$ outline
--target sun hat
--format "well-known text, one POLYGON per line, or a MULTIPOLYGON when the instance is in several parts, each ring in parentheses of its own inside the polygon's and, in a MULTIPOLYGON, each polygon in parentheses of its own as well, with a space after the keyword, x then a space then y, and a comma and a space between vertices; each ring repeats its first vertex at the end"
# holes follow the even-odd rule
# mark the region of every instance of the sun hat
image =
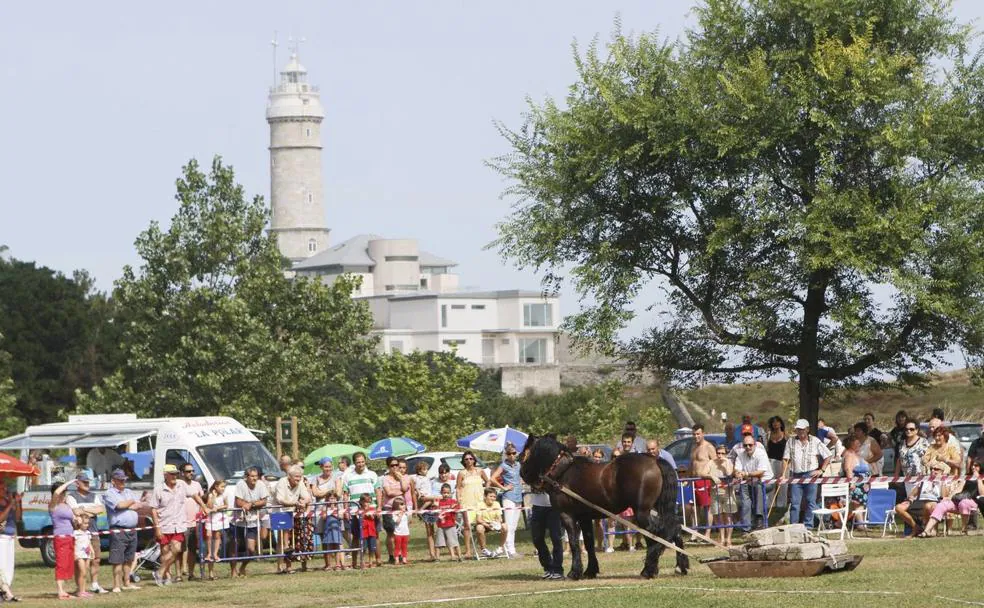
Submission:
POLYGON ((810 427, 809 422, 805 419, 800 419, 796 420, 794 427, 795 430, 803 429, 807 429, 810 427))

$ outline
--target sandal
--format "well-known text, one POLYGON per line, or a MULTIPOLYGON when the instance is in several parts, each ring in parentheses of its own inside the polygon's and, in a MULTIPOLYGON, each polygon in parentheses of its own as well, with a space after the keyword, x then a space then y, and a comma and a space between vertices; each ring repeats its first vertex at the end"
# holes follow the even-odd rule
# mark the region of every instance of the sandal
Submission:
POLYGON ((914 535, 916 539, 917 538, 921 538, 922 539, 929 538, 929 534, 928 536, 925 531, 923 531, 919 533, 914 535))

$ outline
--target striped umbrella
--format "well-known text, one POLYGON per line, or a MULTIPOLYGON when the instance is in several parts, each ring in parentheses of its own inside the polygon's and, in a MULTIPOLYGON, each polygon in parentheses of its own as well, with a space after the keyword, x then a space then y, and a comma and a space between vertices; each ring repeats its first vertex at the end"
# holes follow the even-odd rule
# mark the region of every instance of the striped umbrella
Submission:
POLYGON ((368 449, 368 459, 380 459, 387 458, 391 456, 403 456, 420 453, 425 451, 426 447, 419 442, 409 438, 403 437, 392 437, 379 440, 370 445, 368 449))

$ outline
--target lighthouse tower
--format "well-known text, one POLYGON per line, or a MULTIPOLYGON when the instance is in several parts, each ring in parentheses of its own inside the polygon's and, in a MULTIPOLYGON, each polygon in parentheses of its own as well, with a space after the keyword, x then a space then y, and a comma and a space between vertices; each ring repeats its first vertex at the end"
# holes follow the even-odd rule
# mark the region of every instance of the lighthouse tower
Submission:
POLYGON ((277 240, 281 254, 295 262, 307 258, 327 248, 329 231, 325 224, 321 156, 322 150, 320 129, 324 114, 318 88, 307 83, 307 70, 300 64, 296 50, 280 74, 280 83, 271 87, 266 115, 270 127, 271 229, 277 240))

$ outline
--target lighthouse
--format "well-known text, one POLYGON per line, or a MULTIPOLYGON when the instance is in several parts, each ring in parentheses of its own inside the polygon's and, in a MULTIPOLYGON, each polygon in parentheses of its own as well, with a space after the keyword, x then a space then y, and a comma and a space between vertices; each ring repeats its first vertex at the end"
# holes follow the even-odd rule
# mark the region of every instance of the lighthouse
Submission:
POLYGON ((275 235, 281 253, 293 262, 300 261, 326 249, 328 245, 329 230, 326 226, 323 193, 321 156, 322 150, 320 130, 324 115, 318 88, 308 83, 306 70, 300 62, 296 49, 280 73, 280 82, 270 89, 266 117, 270 128, 271 232, 275 235))

